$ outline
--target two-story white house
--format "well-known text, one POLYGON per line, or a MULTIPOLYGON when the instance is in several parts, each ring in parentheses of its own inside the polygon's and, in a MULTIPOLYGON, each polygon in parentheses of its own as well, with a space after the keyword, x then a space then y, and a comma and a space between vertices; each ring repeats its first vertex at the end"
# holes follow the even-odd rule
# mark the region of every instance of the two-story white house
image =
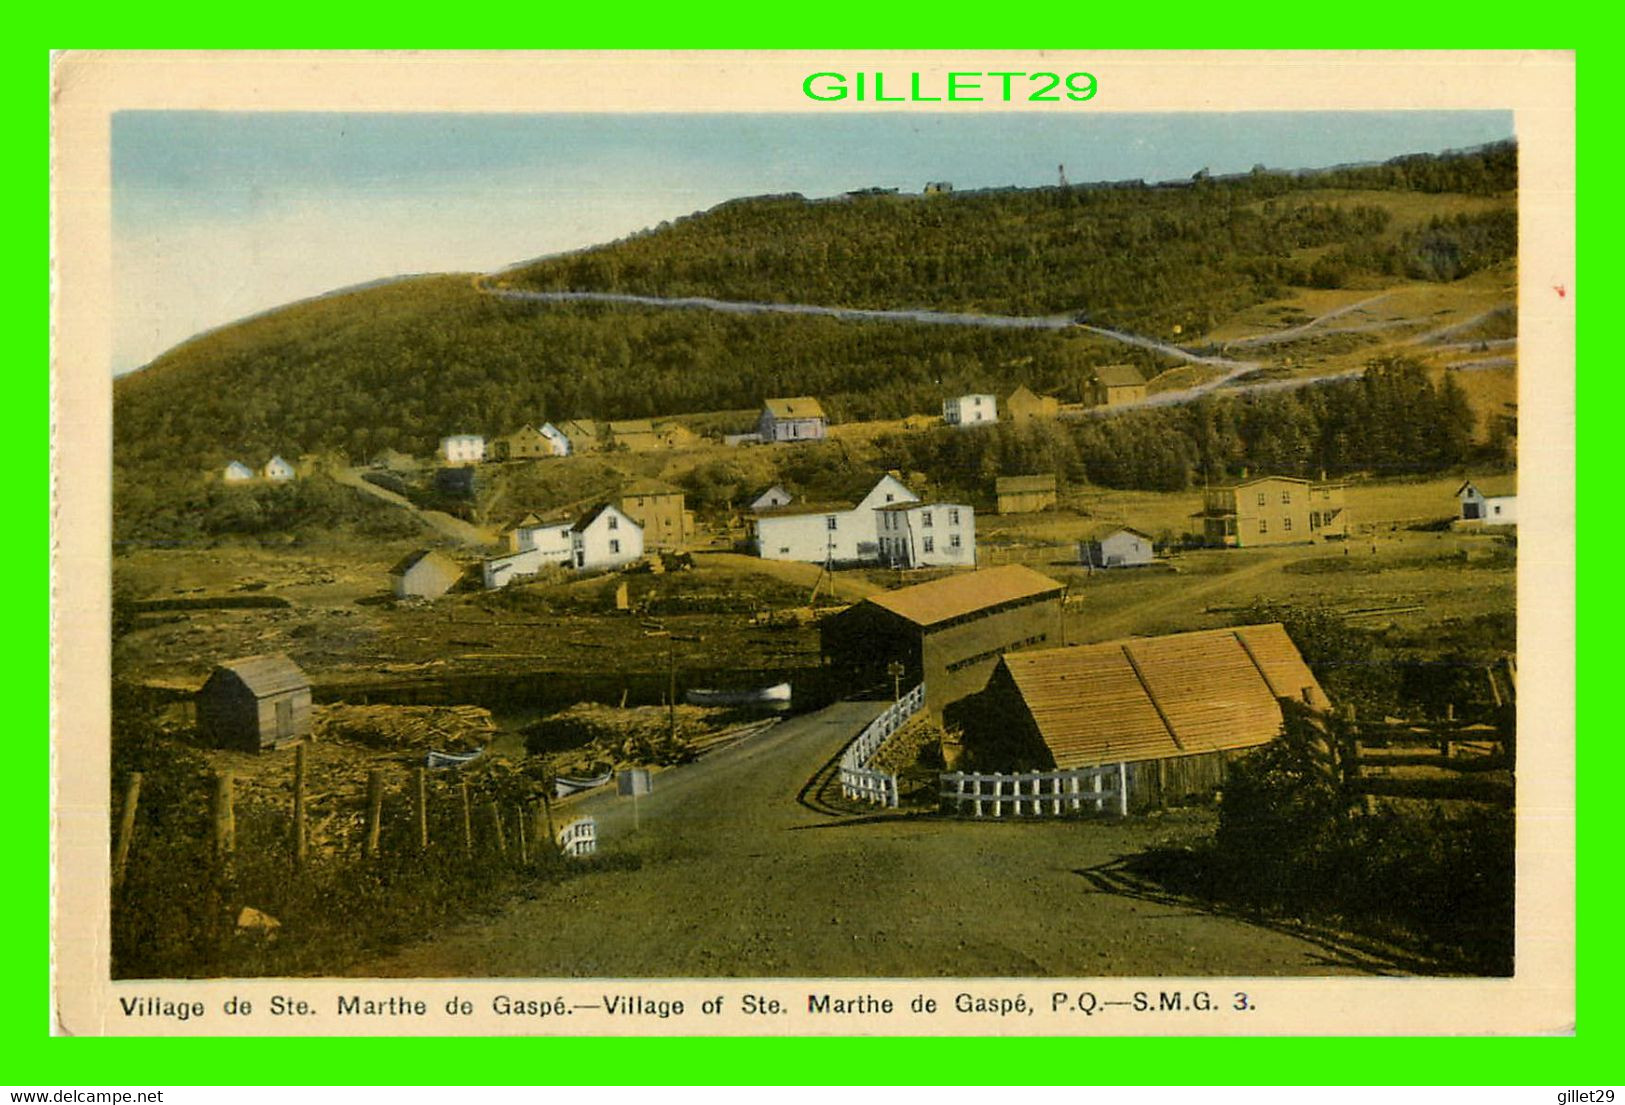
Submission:
POLYGON ((643 529, 640 525, 614 505, 606 503, 594 508, 575 523, 571 530, 572 562, 577 571, 615 568, 639 559, 644 555, 643 529))
POLYGON ((975 566, 976 548, 974 510, 966 504, 913 501, 896 503, 876 509, 879 554, 882 563, 903 568, 934 566, 975 566))
POLYGON ((514 553, 535 551, 540 553, 545 560, 566 563, 572 560, 572 544, 570 535, 574 524, 569 521, 544 522, 535 515, 531 513, 507 531, 509 550, 514 553))
POLYGON ((946 425, 955 426, 972 426, 997 422, 997 398, 990 394, 968 394, 943 400, 943 420, 946 425))
POLYGON ((758 511, 753 520, 755 552, 764 559, 793 560, 817 563, 851 563, 874 562, 880 559, 875 510, 894 503, 915 502, 919 497, 894 475, 886 474, 855 507, 844 504, 798 504, 791 507, 758 511))
POLYGON ((447 465, 479 464, 484 461, 486 454, 486 443, 483 435, 473 434, 457 434, 442 437, 438 451, 439 458, 447 465))

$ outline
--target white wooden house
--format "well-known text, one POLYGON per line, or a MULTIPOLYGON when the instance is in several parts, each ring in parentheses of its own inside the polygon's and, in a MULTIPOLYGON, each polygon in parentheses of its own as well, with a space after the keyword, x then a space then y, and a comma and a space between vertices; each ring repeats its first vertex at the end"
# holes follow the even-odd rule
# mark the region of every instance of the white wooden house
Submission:
POLYGON ((1149 535, 1129 527, 1117 526, 1101 526, 1079 544, 1080 563, 1092 568, 1112 568, 1141 566, 1153 563, 1154 541, 1149 535))
POLYGON ((1463 522, 1474 522, 1486 525, 1516 525, 1516 504, 1515 485, 1509 480, 1492 479, 1465 482, 1456 493, 1459 503, 1459 520, 1463 522))
POLYGON ((894 475, 886 474, 857 505, 835 504, 804 504, 758 511, 753 521, 755 552, 764 559, 792 560, 816 563, 852 563, 875 562, 880 559, 876 510, 891 504, 918 501, 918 496, 894 475))
POLYGON ((569 521, 558 521, 544 522, 531 513, 507 531, 509 551, 513 553, 535 551, 540 551, 546 560, 567 564, 572 558, 572 544, 570 535, 574 524, 569 521))
POLYGON ((255 477, 255 472, 240 461, 233 460, 225 468, 223 474, 223 481, 227 483, 238 483, 252 481, 255 477))
POLYGON ((822 439, 826 436, 827 426, 826 417, 816 397, 766 398, 758 423, 758 433, 764 443, 771 443, 822 439))
POLYGON ((296 471, 292 465, 278 455, 274 455, 267 462, 261 471, 263 478, 268 481, 278 483, 290 482, 296 478, 296 471))
POLYGON ((976 550, 974 511, 970 506, 956 503, 909 501, 880 507, 875 511, 880 559, 883 563, 902 568, 933 566, 975 566, 976 550))
POLYGON ((614 568, 639 559, 644 555, 643 528, 613 504, 603 504, 590 511, 575 523, 571 531, 573 565, 578 571, 614 568))
POLYGON ((473 434, 454 434, 442 438, 438 450, 438 455, 443 462, 450 465, 478 464, 484 461, 486 454, 486 443, 483 435, 473 434))
POLYGON ((943 419, 945 424, 953 426, 971 426, 997 422, 997 398, 990 394, 968 394, 943 400, 943 419))
POLYGON ((553 456, 568 456, 572 451, 570 439, 564 431, 550 422, 544 422, 537 432, 550 443, 553 456))
POLYGON ((482 583, 486 590, 503 588, 516 581, 536 575, 550 563, 538 549, 533 548, 488 558, 482 561, 482 583))

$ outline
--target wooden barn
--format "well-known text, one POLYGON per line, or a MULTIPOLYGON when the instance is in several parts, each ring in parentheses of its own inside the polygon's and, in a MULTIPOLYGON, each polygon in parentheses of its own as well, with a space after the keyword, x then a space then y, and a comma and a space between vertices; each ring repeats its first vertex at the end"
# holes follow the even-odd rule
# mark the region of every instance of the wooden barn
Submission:
POLYGON ((904 664, 903 686, 925 681, 927 706, 934 709, 981 690, 1003 653, 1056 643, 1061 640, 1064 585, 1022 565, 1006 565, 947 577, 874 595, 838 614, 820 621, 822 655, 826 664, 848 674, 850 687, 859 688, 887 683, 887 666, 894 661, 904 664))
POLYGON ((1093 379, 1085 389, 1086 401, 1095 406, 1115 406, 1143 401, 1147 395, 1146 383, 1138 368, 1126 364, 1101 365, 1095 369, 1093 379))
POLYGON ((1004 407, 1011 421, 1019 423, 1048 418, 1056 418, 1059 414, 1059 400, 1051 396, 1039 396, 1024 385, 1020 385, 1004 400, 1004 407))
POLYGON ((959 720, 979 770, 1065 770, 1122 763, 1129 782, 1129 811, 1148 809, 1204 795, 1223 783, 1229 761, 1279 735, 1284 721, 1280 699, 1292 699, 1323 710, 1331 704, 1282 625, 1273 623, 1015 653, 1002 657, 983 694, 965 704, 959 720))
POLYGON ((308 737, 311 731, 312 701, 310 681, 303 671, 284 654, 267 654, 231 660, 218 666, 196 694, 197 725, 200 736, 213 746, 248 751, 260 751, 308 737))
POLYGON ((1057 503, 1057 482, 1054 473, 1047 474, 1000 477, 996 479, 995 486, 998 513, 1002 515, 1037 512, 1056 509, 1057 503))
POLYGON ((394 593, 397 598, 436 598, 446 593, 461 578, 462 568, 457 562, 444 553, 434 549, 423 549, 408 555, 390 569, 394 593))

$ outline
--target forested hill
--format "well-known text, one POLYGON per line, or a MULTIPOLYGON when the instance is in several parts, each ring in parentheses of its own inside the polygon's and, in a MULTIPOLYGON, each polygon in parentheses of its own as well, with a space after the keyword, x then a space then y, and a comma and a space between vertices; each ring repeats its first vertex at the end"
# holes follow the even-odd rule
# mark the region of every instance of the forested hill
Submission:
POLYGON ((1391 234, 1385 207, 1333 198, 1333 194, 1365 191, 1504 196, 1516 190, 1516 148, 1506 142, 1460 154, 1406 156, 1381 165, 1296 173, 1256 170, 1242 176, 1149 186, 1141 182, 935 194, 856 193, 813 202, 797 195, 736 200, 599 248, 534 263, 505 274, 511 286, 541 290, 583 289, 880 308, 925 308, 1025 315, 1086 312, 1091 321, 1145 332, 1201 334, 1235 311, 1277 295, 1283 285, 1333 286, 1360 274, 1453 280, 1515 251, 1515 218, 1509 208, 1479 210, 1478 217, 1449 225, 1409 226, 1391 234), (1293 255, 1321 249, 1313 262, 1293 255))
MULTIPOLYGON (((187 341, 115 384, 115 458, 122 469, 213 468, 235 457, 259 463, 270 456, 340 449, 359 459, 386 447, 427 455, 446 432, 503 433, 551 418, 621 418, 750 407, 772 394, 817 394, 837 420, 938 411, 942 395, 974 390, 1005 394, 1018 383, 1071 400, 1093 365, 1126 360, 1151 365, 1151 355, 1081 333, 850 322, 814 317, 726 315, 708 311, 515 301, 481 293, 465 275, 403 279, 291 305, 187 341)), ((630 239, 504 274, 511 286, 675 294, 857 306, 916 306, 1026 314, 1086 311, 1095 321, 1190 342, 1239 308, 1292 294, 1294 285, 1383 287, 1399 279, 1451 280, 1516 256, 1516 149, 1509 144, 1458 155, 1407 158, 1382 166, 1304 174, 1262 173, 1172 187, 1101 185, 811 203, 797 198, 742 200, 630 239)))

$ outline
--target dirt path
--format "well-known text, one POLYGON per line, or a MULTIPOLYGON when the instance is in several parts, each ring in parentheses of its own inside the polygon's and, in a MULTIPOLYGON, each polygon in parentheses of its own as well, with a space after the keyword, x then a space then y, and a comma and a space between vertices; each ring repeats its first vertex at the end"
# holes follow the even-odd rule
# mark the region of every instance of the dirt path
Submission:
POLYGON ((444 512, 423 510, 403 496, 364 480, 359 469, 337 467, 332 474, 336 480, 392 505, 411 511, 440 534, 465 545, 482 546, 494 543, 498 539, 495 534, 444 512))
POLYGON ((1159 832, 1156 822, 986 824, 903 816, 839 817, 822 813, 800 797, 808 782, 877 710, 877 703, 844 703, 787 722, 687 766, 661 773, 634 813, 631 800, 595 795, 565 805, 599 819, 601 849, 640 856, 641 869, 593 873, 548 887, 496 917, 464 924, 381 961, 358 964, 351 974, 380 977, 820 977, 1188 975, 1309 975, 1380 972, 1391 969, 1352 951, 1126 890, 1113 878, 1113 862, 1144 847, 1159 832))

